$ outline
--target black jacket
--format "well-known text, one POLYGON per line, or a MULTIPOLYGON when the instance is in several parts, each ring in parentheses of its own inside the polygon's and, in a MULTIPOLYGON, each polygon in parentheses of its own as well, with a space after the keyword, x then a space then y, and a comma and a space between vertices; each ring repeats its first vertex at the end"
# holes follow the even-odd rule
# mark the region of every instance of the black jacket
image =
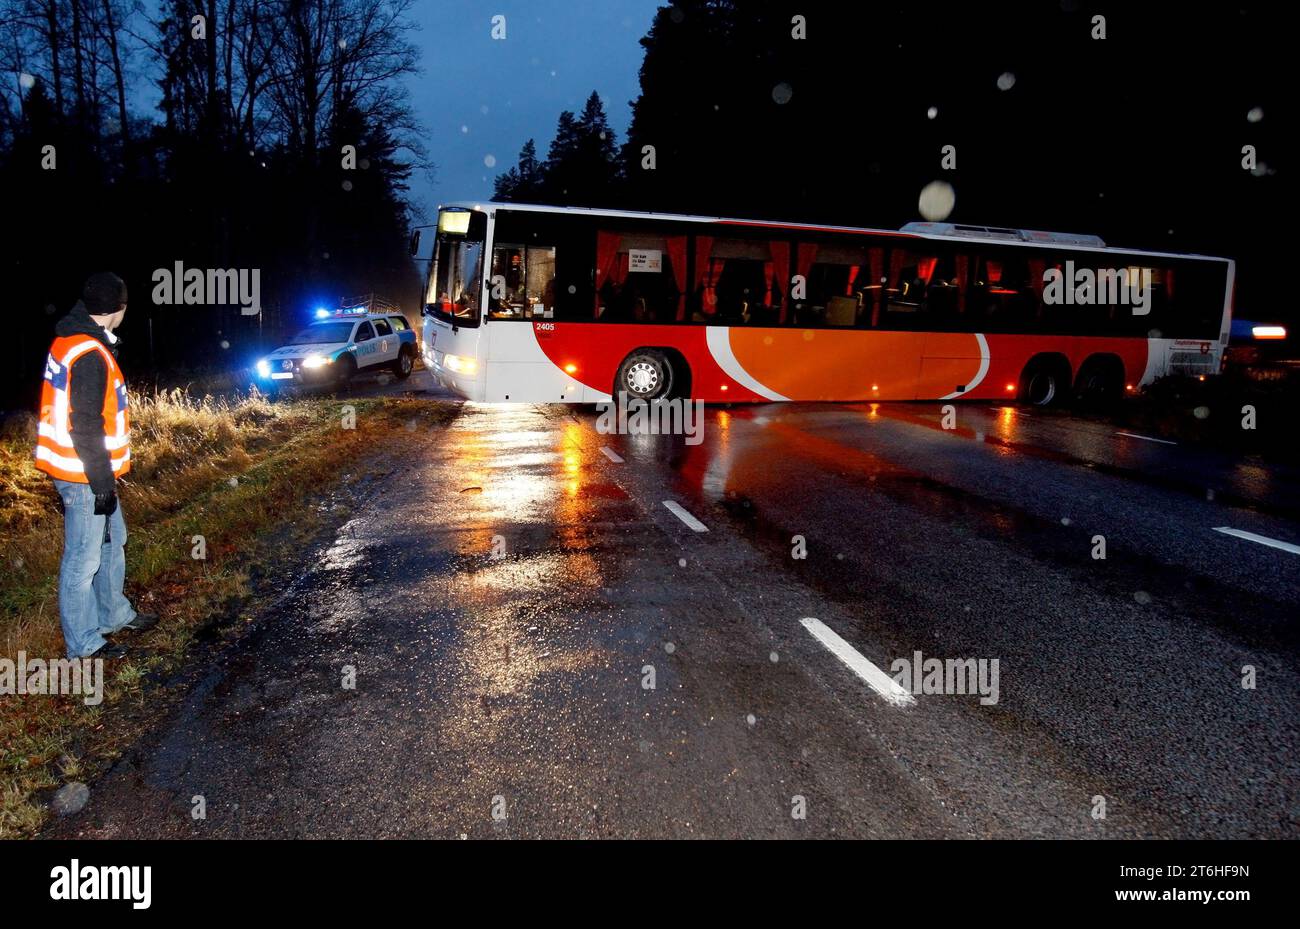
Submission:
MULTIPOLYGON (((108 428, 103 416, 103 407, 107 378, 107 367, 99 351, 89 351, 77 358, 71 366, 69 391, 70 409, 70 434, 75 451, 84 468, 91 489, 96 495, 110 493, 116 487, 110 457, 104 441, 108 428)), ((85 335, 96 339, 116 358, 116 346, 110 343, 105 329, 92 320, 85 305, 80 301, 57 323, 55 331, 58 337, 85 335)))

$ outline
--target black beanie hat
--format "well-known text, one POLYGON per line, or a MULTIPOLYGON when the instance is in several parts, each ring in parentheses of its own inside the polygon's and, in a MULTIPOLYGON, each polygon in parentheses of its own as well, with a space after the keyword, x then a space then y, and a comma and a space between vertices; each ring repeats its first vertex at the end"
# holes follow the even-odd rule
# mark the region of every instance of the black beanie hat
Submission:
POLYGON ((113 272, 98 272, 90 276, 85 282, 82 293, 82 299, 90 315, 101 316, 115 314, 121 305, 127 303, 127 289, 124 281, 113 272))

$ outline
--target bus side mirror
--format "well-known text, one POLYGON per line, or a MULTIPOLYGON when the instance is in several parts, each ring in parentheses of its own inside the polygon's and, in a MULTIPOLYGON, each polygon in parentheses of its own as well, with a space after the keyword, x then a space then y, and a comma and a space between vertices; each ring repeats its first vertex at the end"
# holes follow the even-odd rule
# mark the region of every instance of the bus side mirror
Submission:
POLYGON ((421 238, 421 231, 417 229, 412 232, 409 243, 409 254, 413 257, 417 256, 418 254, 421 238))

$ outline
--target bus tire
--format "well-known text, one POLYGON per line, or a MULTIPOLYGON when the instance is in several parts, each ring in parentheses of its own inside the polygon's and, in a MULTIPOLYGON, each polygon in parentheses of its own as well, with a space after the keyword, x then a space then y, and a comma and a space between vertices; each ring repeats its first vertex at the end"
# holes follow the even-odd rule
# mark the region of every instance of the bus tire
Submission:
POLYGON ((1088 357, 1081 366, 1074 385, 1074 396, 1076 404, 1083 408, 1104 409, 1116 406, 1124 396, 1124 374, 1123 361, 1116 356, 1108 354, 1099 354, 1088 357))
POLYGON ((413 370, 414 366, 414 350, 408 345, 401 347, 397 360, 393 362, 392 371, 395 376, 398 380, 404 380, 409 377, 413 370))
POLYGON ((1059 404, 1065 399, 1070 387, 1069 367, 1068 362, 1048 356, 1041 356, 1033 359, 1027 364, 1021 376, 1018 397, 1021 402, 1031 405, 1045 407, 1059 404))
POLYGON ((614 398, 624 391, 628 397, 649 400, 663 399, 671 395, 674 381, 674 368, 665 355, 658 350, 642 348, 634 351, 625 358, 617 372, 614 385, 614 398))

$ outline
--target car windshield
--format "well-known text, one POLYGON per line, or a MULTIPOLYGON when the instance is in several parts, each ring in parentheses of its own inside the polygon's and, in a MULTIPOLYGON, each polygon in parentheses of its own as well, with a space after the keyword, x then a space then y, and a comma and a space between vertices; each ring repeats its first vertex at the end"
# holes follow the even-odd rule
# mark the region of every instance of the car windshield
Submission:
POLYGON ((353 322, 334 322, 313 325, 304 329, 292 338, 288 344, 294 345, 335 343, 348 341, 353 327, 353 322))

